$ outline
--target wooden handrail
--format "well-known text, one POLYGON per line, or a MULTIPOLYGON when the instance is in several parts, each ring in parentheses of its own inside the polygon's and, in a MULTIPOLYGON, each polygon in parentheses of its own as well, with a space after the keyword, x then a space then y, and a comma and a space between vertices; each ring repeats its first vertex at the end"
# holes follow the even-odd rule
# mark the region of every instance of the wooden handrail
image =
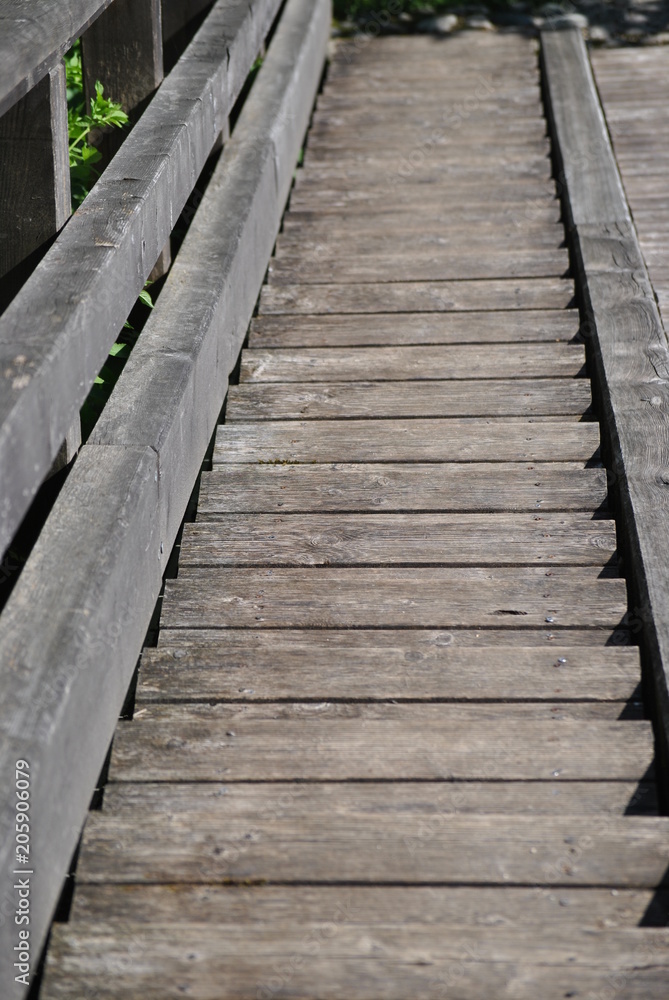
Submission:
MULTIPOLYGON (((629 618, 624 624, 637 635, 644 650, 644 673, 654 711, 660 774, 666 775, 669 752, 669 451, 665 417, 669 403, 669 345, 634 228, 581 33, 568 27, 553 31, 542 30, 541 39, 548 111, 564 208, 583 295, 581 328, 593 368, 602 420, 603 446, 623 523, 624 554, 629 567, 632 588, 629 618)), ((669 800, 669 789, 664 788, 665 805, 669 800)))

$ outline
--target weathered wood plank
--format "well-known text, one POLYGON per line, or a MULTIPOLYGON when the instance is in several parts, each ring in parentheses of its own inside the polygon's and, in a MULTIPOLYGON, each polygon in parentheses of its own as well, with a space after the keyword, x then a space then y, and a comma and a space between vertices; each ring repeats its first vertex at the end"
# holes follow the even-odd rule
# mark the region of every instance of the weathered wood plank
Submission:
MULTIPOLYGON (((411 218, 405 219, 402 225, 400 216, 394 216, 398 223, 388 226, 375 225, 369 215, 365 221, 361 220, 356 232, 355 254, 361 257, 369 253, 408 257, 412 252, 425 256, 430 252, 453 256, 459 242, 463 242, 466 231, 467 242, 461 253, 472 251, 470 256, 474 260, 474 251, 491 250, 491 234, 495 234, 505 252, 535 249, 559 248, 564 242, 564 230, 556 225, 506 224, 495 227, 486 222, 458 223, 448 226, 438 222, 423 226, 411 218)), ((289 213, 278 241, 275 260, 303 253, 306 259, 312 256, 321 261, 337 260, 351 252, 350 236, 353 229, 331 229, 315 221, 294 227, 289 213)))
POLYGON ((607 472, 600 468, 583 468, 583 463, 498 463, 493 467, 469 463, 420 464, 380 463, 371 465, 359 464, 258 465, 229 463, 217 465, 202 477, 199 501, 199 517, 209 518, 236 512, 330 512, 341 511, 396 512, 407 511, 476 512, 583 510, 589 512, 605 506, 607 495, 607 472))
POLYGON ((118 927, 107 924, 78 929, 63 926, 55 939, 54 950, 63 971, 49 981, 47 997, 60 1000, 92 986, 101 1000, 146 996, 149 1000, 178 997, 194 990, 202 1000, 217 1000, 222 994, 229 998, 271 997, 279 987, 284 998, 307 997, 319 983, 318 997, 330 1000, 344 996, 357 1000, 375 1000, 381 995, 396 1000, 410 996, 422 1000, 434 1000, 447 994, 453 1000, 474 1000, 503 991, 521 1000, 532 1000, 538 995, 554 1000, 585 990, 594 996, 610 988, 611 979, 624 984, 624 1000, 661 1000, 665 995, 669 936, 666 929, 591 930, 577 925, 564 929, 547 924, 520 931, 499 926, 463 927, 459 924, 402 926, 375 921, 367 926, 348 926, 345 916, 337 912, 312 925, 283 923, 278 933, 273 925, 205 927, 180 922, 171 931, 163 923, 149 929, 137 923, 118 927), (138 968, 128 966, 128 952, 142 957, 138 968), (179 943, 169 946, 173 932, 179 943))
MULTIPOLYGON (((435 192, 430 196, 428 191, 424 192, 418 206, 416 197, 407 192, 403 195, 402 179, 399 175, 385 189, 378 192, 378 198, 368 199, 364 193, 358 198, 350 198, 338 191, 323 191, 319 194, 308 195, 296 190, 291 197, 291 210, 302 213, 318 212, 323 218, 331 214, 338 218, 357 214, 362 210, 367 218, 377 213, 383 216, 392 211, 393 215, 408 214, 418 222, 423 217, 429 217, 441 211, 458 210, 464 196, 453 192, 448 195, 435 192)), ((528 203, 520 189, 517 193, 501 191, 499 201, 481 196, 477 199, 468 199, 467 212, 470 217, 482 219, 488 214, 491 204, 494 211, 499 213, 520 214, 528 211, 528 203)), ((553 191, 534 197, 530 203, 542 211, 546 217, 554 221, 559 216, 553 191)))
POLYGON ((345 704, 268 704, 262 705, 146 705, 133 723, 119 723, 112 750, 110 779, 119 782, 398 780, 550 780, 641 780, 647 773, 653 761, 653 736, 650 722, 594 720, 571 719, 569 707, 559 707, 564 718, 554 719, 544 705, 345 704))
POLYGON ((221 643, 262 651, 275 646, 279 650, 292 643, 299 650, 314 643, 339 646, 351 651, 377 646, 384 648, 402 648, 408 651, 424 652, 430 647, 474 648, 485 651, 483 656, 489 656, 491 647, 540 648, 551 650, 560 646, 615 649, 635 647, 635 637, 640 629, 640 623, 627 621, 627 625, 613 629, 605 627, 586 629, 557 627, 553 624, 544 624, 541 629, 523 629, 521 637, 516 629, 493 628, 483 629, 456 628, 447 630, 411 629, 319 629, 317 633, 310 629, 286 629, 279 631, 243 628, 199 628, 187 629, 162 627, 158 639, 158 646, 175 650, 176 657, 203 646, 221 647, 221 643))
POLYGON ((551 202, 549 207, 544 203, 521 206, 517 204, 495 204, 475 206, 464 204, 452 207, 448 212, 443 212, 438 204, 424 211, 416 205, 413 212, 394 209, 392 197, 389 197, 386 210, 366 213, 361 205, 355 211, 322 214, 317 210, 296 210, 293 206, 284 221, 284 231, 300 229, 309 226, 309 233, 338 234, 353 229, 356 233, 395 230, 400 234, 404 231, 419 232, 428 234, 461 231, 471 228, 501 236, 505 228, 511 228, 519 232, 532 232, 543 226, 558 226, 561 220, 561 207, 558 201, 551 202))
MULTIPOLYGON (((533 922, 605 927, 635 927, 649 912, 661 918, 664 907, 669 906, 669 893, 632 890, 583 889, 562 887, 558 893, 541 888, 451 887, 268 886, 126 885, 122 887, 101 884, 93 886, 78 886, 71 920, 78 924, 125 919, 130 911, 136 921, 146 921, 160 914, 160 922, 170 920, 177 914, 181 920, 214 924, 249 925, 258 922, 280 926, 286 921, 295 924, 338 919, 352 925, 378 922, 391 913, 396 923, 459 923, 463 926, 493 926, 502 920, 507 927, 526 927, 533 922)), ((563 784, 552 789, 559 795, 569 794, 569 786, 563 784)), ((537 785, 538 792, 550 785, 537 785)))
MULTIPOLYGON (((613 886, 654 889, 666 878, 669 819, 656 817, 494 815, 438 812, 433 836, 420 838, 422 824, 435 816, 433 803, 411 809, 397 808, 404 796, 417 794, 418 785, 386 784, 380 812, 371 807, 348 811, 344 806, 353 786, 335 786, 322 808, 302 809, 299 816, 283 815, 282 795, 296 793, 299 786, 282 784, 265 788, 265 806, 247 811, 246 786, 157 784, 114 785, 105 796, 105 813, 91 813, 84 836, 77 877, 82 884, 113 881, 119 883, 207 883, 227 880, 280 882, 447 883, 482 885, 613 886), (340 809, 332 809, 332 795, 340 799, 340 809)), ((443 789, 458 796, 460 784, 443 789)))
POLYGON ((0 175, 0 278, 59 231, 68 219, 71 211, 70 172, 68 156, 67 104, 64 65, 60 64, 52 70, 25 96, 0 118, 0 155, 3 166, 0 175))
POLYGON ((0 513, 0 552, 5 549, 57 453, 113 343, 157 259, 242 88, 250 66, 279 6, 276 0, 231 5, 220 0, 100 180, 0 319, 0 472, 6 488, 0 513), (48 397, 42 388, 49 384, 48 397))
POLYGON ((588 411, 591 403, 590 382, 584 379, 493 379, 452 381, 390 382, 329 382, 302 384, 243 384, 229 387, 226 414, 227 421, 388 417, 510 416, 579 416, 588 411))
POLYGON ((349 286, 330 285, 308 286, 295 285, 281 286, 265 286, 262 292, 260 310, 266 314, 303 314, 405 312, 445 312, 463 310, 566 309, 574 299, 572 282, 554 278, 520 278, 516 279, 361 284, 349 286))
POLYGON ((478 254, 474 248, 470 254, 457 251, 399 252, 391 254, 375 253, 371 255, 359 252, 330 258, 316 250, 312 254, 278 255, 269 266, 268 279, 270 285, 305 283, 347 283, 416 281, 452 279, 480 279, 518 277, 542 277, 563 276, 570 269, 566 251, 549 248, 498 251, 480 248, 478 254))
POLYGON ((293 463, 367 462, 546 461, 588 461, 595 457, 599 444, 599 428, 597 424, 554 421, 534 422, 520 418, 494 419, 473 418, 409 419, 404 420, 284 421, 227 424, 219 426, 214 454, 214 463, 262 462, 293 463))
POLYGON ((584 372, 585 350, 582 344, 547 344, 517 344, 512 351, 507 345, 487 344, 483 347, 464 345, 427 346, 361 347, 354 350, 332 347, 317 349, 245 349, 241 357, 240 382, 318 382, 376 380, 486 378, 499 379, 557 377, 572 377, 584 372))
POLYGON ((347 316, 295 317, 259 315, 253 320, 249 334, 249 347, 254 348, 281 347, 312 347, 387 346, 407 344, 494 343, 532 343, 570 341, 578 335, 579 319, 574 310, 528 310, 509 313, 496 311, 443 314, 378 314, 373 319, 347 316))
POLYGON ((184 569, 176 580, 167 580, 162 618, 166 627, 211 627, 244 626, 256 628, 308 627, 321 628, 354 627, 494 627, 535 628, 550 624, 558 626, 616 626, 627 612, 625 582, 601 576, 597 571, 585 568, 545 567, 468 569, 422 568, 408 569, 336 568, 281 568, 266 569, 184 569))
POLYGON ((286 9, 260 73, 211 180, 160 297, 91 437, 97 444, 148 445, 157 452, 161 468, 161 503, 158 514, 164 530, 163 568, 168 558, 224 400, 229 373, 234 367, 251 318, 278 229, 325 57, 330 11, 327 0, 305 5, 295 1, 286 9))
POLYGON ((384 565, 388 564, 495 565, 505 564, 604 565, 611 562, 616 548, 615 522, 595 520, 589 515, 541 514, 390 514, 261 514, 231 515, 212 521, 184 525, 180 556, 180 566, 265 565, 384 565))
POLYGON ((301 699, 391 700, 470 699, 591 699, 616 702, 634 697, 641 679, 637 648, 514 647, 491 650, 483 657, 479 649, 426 643, 423 635, 408 633, 395 634, 397 644, 382 645, 372 634, 355 646, 345 646, 333 638, 329 643, 320 635, 275 635, 263 646, 252 636, 244 643, 240 635, 222 636, 218 645, 203 645, 186 650, 166 645, 143 652, 137 694, 138 703, 168 701, 188 702, 213 700, 254 701, 301 699))

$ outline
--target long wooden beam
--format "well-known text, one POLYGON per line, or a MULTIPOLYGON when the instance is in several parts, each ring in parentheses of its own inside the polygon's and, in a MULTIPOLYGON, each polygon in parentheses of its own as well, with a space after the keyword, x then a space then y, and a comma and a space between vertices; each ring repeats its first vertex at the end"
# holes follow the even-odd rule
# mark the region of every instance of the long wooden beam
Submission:
POLYGON ((581 33, 575 28, 542 32, 541 39, 548 109, 558 162, 557 167, 583 298, 583 332, 594 371, 606 454, 621 514, 632 581, 632 599, 627 623, 642 641, 649 691, 656 713, 656 735, 662 763, 669 764, 669 418, 669 347, 631 219, 581 33))

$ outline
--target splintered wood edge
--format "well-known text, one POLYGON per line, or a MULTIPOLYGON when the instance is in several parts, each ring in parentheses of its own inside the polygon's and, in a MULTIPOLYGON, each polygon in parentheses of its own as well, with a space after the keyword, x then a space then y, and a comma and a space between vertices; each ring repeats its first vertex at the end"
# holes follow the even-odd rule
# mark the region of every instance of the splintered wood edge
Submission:
POLYGON ((625 529, 635 600, 632 614, 638 624, 655 699, 653 708, 658 728, 659 750, 666 765, 669 760, 669 506, 666 483, 669 479, 669 446, 660 426, 667 403, 666 374, 669 370, 667 340, 630 214, 581 32, 573 28, 541 31, 542 64, 551 133, 557 157, 559 183, 572 236, 597 387, 603 411, 602 428, 615 479, 625 529), (644 386, 656 405, 639 406, 644 386), (629 337, 629 325, 635 321, 642 335, 629 337), (653 453, 652 465, 644 456, 653 453))

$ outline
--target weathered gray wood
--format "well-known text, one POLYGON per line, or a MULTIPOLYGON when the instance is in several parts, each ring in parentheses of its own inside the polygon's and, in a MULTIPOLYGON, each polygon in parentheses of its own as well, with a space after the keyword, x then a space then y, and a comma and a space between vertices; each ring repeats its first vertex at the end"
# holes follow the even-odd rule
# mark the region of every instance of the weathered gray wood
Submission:
POLYGON ((571 225, 601 223, 630 222, 630 215, 617 168, 611 149, 606 124, 597 98, 592 73, 580 30, 573 26, 554 31, 544 30, 541 35, 542 64, 550 96, 549 115, 554 133, 558 138, 556 150, 560 166, 559 178, 568 195, 566 201, 571 225))
MULTIPOLYGON (((603 127, 596 154, 566 176, 565 199, 576 227, 575 246, 590 333, 596 379, 603 412, 603 428, 621 506, 634 589, 632 604, 644 643, 655 690, 660 752, 669 760, 669 620, 665 610, 669 604, 669 556, 666 550, 669 501, 666 491, 669 445, 665 417, 669 355, 664 331, 633 228, 608 137, 603 127), (601 188, 605 199, 592 190, 601 188)), ((582 66, 587 90, 578 92, 576 125, 569 124, 561 110, 565 101, 577 91, 567 89, 548 71, 549 97, 556 136, 564 162, 568 162, 583 129, 603 119, 580 33, 562 32, 554 36, 542 34, 546 62, 561 65, 565 60, 582 66)))
MULTIPOLYGON (((559 248, 564 241, 564 229, 555 225, 543 224, 539 227, 523 224, 498 226, 490 223, 455 223, 449 226, 433 222, 424 226, 418 221, 408 218, 402 226, 400 216, 394 217, 397 221, 391 227, 372 224, 373 220, 368 216, 363 225, 362 219, 356 230, 355 255, 361 257, 369 253, 409 258, 412 252, 424 257, 430 254, 444 254, 446 260, 454 255, 455 249, 463 236, 463 230, 467 231, 467 245, 460 250, 465 255, 470 251, 470 259, 483 249, 496 255, 502 249, 507 256, 509 251, 547 250, 559 248), (491 246, 491 236, 493 231, 502 245, 499 249, 491 246)), ((321 261, 338 260, 352 251, 350 233, 345 229, 336 230, 314 222, 297 227, 293 226, 288 215, 277 244, 276 261, 301 254, 307 259, 313 257, 321 261)))
POLYGON ((520 1000, 559 1000, 585 990, 589 996, 605 995, 612 981, 622 984, 624 1000, 662 1000, 666 993, 668 934, 664 928, 594 930, 577 925, 562 929, 549 923, 521 930, 504 926, 397 925, 395 917, 380 915, 367 926, 347 925, 345 913, 333 912, 309 924, 302 923, 202 926, 179 922, 172 931, 177 943, 170 947, 165 925, 105 924, 79 929, 62 926, 53 946, 62 971, 47 981, 47 1000, 72 1000, 84 990, 93 988, 102 1000, 122 1000, 139 995, 154 1000, 177 998, 187 992, 206 1000, 250 997, 271 998, 279 987, 285 998, 301 998, 313 993, 313 983, 319 983, 318 996, 330 1000, 344 996, 357 1000, 374 1000, 382 995, 390 1000, 437 1000, 447 994, 453 1000, 479 1000, 481 996, 512 995, 520 1000), (129 967, 128 953, 142 959, 129 967))
POLYGON ((318 347, 371 346, 411 344, 484 343, 515 343, 571 341, 578 334, 579 320, 575 311, 526 310, 509 313, 496 311, 443 314, 379 314, 371 322, 367 317, 359 318, 349 316, 293 317, 260 315, 253 320, 249 334, 249 347, 254 348, 279 347, 318 347))
POLYGON ((0 320, 0 474, 6 489, 0 516, 0 552, 4 550, 45 475, 160 252, 243 85, 250 65, 278 9, 278 0, 236 4, 220 0, 86 201, 86 208, 77 212, 0 320))
POLYGON ((508 309, 563 309, 569 306, 573 298, 572 282, 553 278, 523 278, 473 281, 405 282, 372 284, 302 286, 298 284, 283 286, 265 286, 261 299, 261 311, 265 314, 304 314, 402 312, 445 312, 463 310, 508 309))
MULTIPOLYGON (((453 810, 437 813, 433 836, 420 837, 421 825, 435 815, 433 803, 406 810, 394 807, 407 795, 424 795, 424 790, 403 783, 386 784, 380 813, 369 796, 369 809, 345 809, 351 786, 336 786, 322 809, 302 809, 299 816, 282 818, 282 794, 289 798, 295 786, 265 786, 264 804, 248 812, 246 786, 208 784, 170 785, 153 783, 115 785, 105 795, 105 813, 92 813, 84 835, 77 876, 80 883, 203 883, 227 880, 389 883, 468 883, 481 885, 612 886, 655 889, 666 875, 669 819, 656 817, 491 815, 459 814, 453 810), (340 798, 341 809, 332 809, 332 797, 340 798)), ((443 790, 458 797, 459 783, 443 790)))
POLYGON ((599 569, 555 567, 551 568, 435 568, 395 569, 354 568, 184 569, 176 580, 167 580, 162 618, 166 627, 194 628, 241 626, 257 628, 313 627, 318 628, 359 627, 491 627, 534 628, 550 624, 561 626, 616 626, 627 610, 624 580, 602 578, 599 569))
MULTIPOLYGON (((397 225, 398 231, 406 230, 428 232, 441 231, 446 227, 465 229, 469 226, 494 233, 498 225, 531 231, 536 225, 554 226, 560 224, 561 214, 560 205, 557 200, 521 206, 517 203, 493 203, 473 205, 454 205, 445 213, 438 203, 423 210, 420 205, 411 210, 401 206, 395 210, 391 193, 388 198, 386 209, 373 212, 364 212, 364 205, 347 212, 322 213, 318 207, 308 210, 291 209, 284 222, 284 229, 309 224, 309 232, 315 232, 317 228, 328 233, 354 228, 355 232, 379 230, 386 232, 397 225)), ((327 160, 331 160, 334 154, 330 153, 327 160)))
POLYGON ((573 719, 568 707, 561 712, 567 719, 546 718, 546 706, 407 704, 403 705, 359 704, 331 705, 297 704, 285 705, 147 705, 133 723, 120 723, 114 739, 109 777, 116 782, 168 781, 173 782, 280 780, 550 780, 641 780, 653 762, 653 737, 650 723, 573 719))
POLYGON ((226 421, 385 417, 504 416, 580 416, 586 412, 591 402, 590 383, 584 379, 543 379, 539 380, 517 379, 475 381, 471 380, 404 382, 330 382, 302 384, 243 384, 229 387, 226 421))
MULTIPOLYGON (((163 38, 161 12, 161 0, 116 0, 113 4, 101 14, 82 38, 83 73, 84 93, 87 106, 94 94, 97 81, 103 84, 106 96, 120 103, 134 125, 147 103, 163 79, 163 38)), ((103 158, 100 166, 106 165, 119 148, 126 136, 113 129, 104 139, 101 149, 103 158)), ((171 251, 169 238, 149 277, 152 281, 166 274, 171 264, 171 251)))
POLYGON ((0 177, 0 278, 60 230, 68 219, 71 209, 65 69, 62 63, 51 71, 25 96, 0 118, 0 158, 2 162, 0 177))
MULTIPOLYGON (((509 378, 573 377, 584 371, 585 351, 583 345, 547 344, 515 345, 513 351, 506 345, 488 344, 484 347, 464 345, 432 346, 361 347, 354 350, 330 347, 319 349, 272 350, 248 349, 243 352, 240 371, 240 382, 311 382, 414 379, 509 378)), ((414 392, 420 393, 419 386, 414 386, 414 392)))
POLYGON ((616 546, 615 522, 595 520, 590 515, 542 514, 373 514, 287 515, 254 513, 232 515, 213 521, 185 525, 180 554, 180 566, 265 565, 409 565, 413 564, 472 565, 529 564, 603 565, 612 562, 616 546))
MULTIPOLYGON (((158 498, 158 461, 152 449, 104 448, 84 446, 3 613, 0 623, 0 702, 0 767, 10 775, 18 758, 30 763, 30 856, 37 873, 31 885, 31 945, 38 951, 48 928, 117 719, 149 621, 161 581, 158 525, 154 514, 158 498), (45 609, 36 623, 35 608, 45 609)), ((0 802, 0 870, 13 869, 15 810, 14 782, 8 783, 0 802)), ((14 982, 13 936, 0 935, 0 969, 5 997, 22 996, 22 985, 14 982)))
MULTIPOLYGON (((400 177, 378 192, 378 198, 367 199, 366 194, 349 198, 345 193, 325 190, 313 195, 302 194, 298 189, 291 197, 291 208, 296 212, 306 213, 317 212, 322 216, 332 215, 345 217, 364 211, 365 216, 372 216, 377 213, 383 216, 392 211, 393 215, 408 214, 418 221, 422 216, 429 217, 440 211, 457 210, 461 204, 463 195, 449 189, 448 195, 435 191, 431 195, 425 191, 418 206, 411 192, 404 192, 400 177)), ((518 214, 527 209, 527 201, 520 189, 515 193, 502 190, 499 201, 491 195, 487 197, 483 194, 468 204, 468 213, 475 218, 482 218, 491 210, 501 213, 518 214)), ((557 217, 555 195, 551 192, 533 198, 531 204, 536 204, 537 210, 542 210, 547 219, 557 217)), ((330 155, 336 156, 334 149, 330 155)))
POLYGON ((376 253, 372 255, 352 253, 332 260, 316 251, 313 255, 279 255, 269 266, 269 284, 276 285, 301 283, 343 283, 442 280, 446 277, 450 279, 479 279, 501 277, 523 277, 562 276, 569 269, 569 261, 565 251, 557 249, 506 250, 474 249, 468 254, 454 250, 449 253, 432 249, 426 253, 417 251, 388 254, 376 253))
POLYGON ((203 474, 199 499, 199 516, 209 518, 236 512, 284 512, 367 511, 371 512, 430 511, 531 511, 580 510, 589 512, 606 505, 607 473, 601 468, 584 469, 582 463, 525 463, 517 462, 492 466, 472 464, 401 464, 397 463, 361 464, 255 465, 248 463, 215 465, 213 472, 203 474))
MULTIPOLYGON (((78 886, 73 908, 72 923, 82 924, 123 919, 131 912, 135 921, 147 921, 159 915, 159 923, 171 922, 177 914, 181 920, 207 924, 249 925, 258 922, 280 927, 284 922, 308 924, 312 921, 337 920, 356 925, 383 920, 389 913, 397 923, 459 923, 463 926, 493 926, 503 921, 507 927, 526 927, 535 921, 586 926, 634 927, 642 920, 649 909, 659 911, 669 903, 669 893, 638 890, 620 890, 568 888, 552 891, 543 888, 449 887, 269 886, 159 886, 127 885, 121 893, 114 885, 78 886)), ((569 794, 569 785, 551 787, 561 795, 569 794)), ((537 793, 551 785, 537 784, 537 793)), ((464 785, 461 789, 466 796, 469 787, 464 785)))
POLYGON ((39 0, 39 4, 31 4, 29 14, 24 0, 0 0, 0 115, 6 111, 38 83, 50 70, 54 69, 62 56, 93 21, 113 0, 39 0))
POLYGON ((599 446, 599 428, 597 424, 554 421, 535 422, 521 418, 491 419, 476 418, 410 419, 327 421, 284 421, 226 424, 218 427, 214 458, 215 463, 262 462, 284 463, 375 462, 538 461, 587 461, 593 458, 599 446))
POLYGON ((292 643, 297 650, 308 647, 314 642, 355 651, 372 646, 387 648, 402 648, 409 652, 423 652, 432 647, 475 648, 484 651, 483 656, 489 656, 491 647, 514 648, 522 647, 551 649, 563 646, 611 649, 634 646, 639 629, 635 622, 634 631, 627 625, 614 628, 600 627, 592 629, 564 628, 548 623, 537 629, 523 629, 521 637, 516 629, 493 628, 483 629, 456 628, 445 631, 424 629, 319 629, 317 633, 309 629, 284 629, 280 632, 251 628, 197 628, 187 629, 162 627, 158 638, 158 646, 175 650, 175 656, 186 655, 189 650, 200 649, 203 645, 220 648, 222 642, 262 652, 275 645, 280 650, 292 643))
POLYGON ((369 635, 367 644, 350 647, 312 635, 308 645, 282 634, 271 637, 271 647, 225 635, 217 646, 204 645, 186 650, 166 645, 143 652, 137 694, 138 703, 168 701, 235 701, 365 699, 377 700, 484 699, 589 699, 619 701, 634 696, 641 678, 638 651, 632 648, 574 648, 559 646, 549 649, 518 646, 511 649, 497 648, 484 657, 479 650, 465 647, 439 646, 424 643, 424 636, 408 633, 397 636, 398 644, 382 646, 369 635))
POLYGON ((327 0, 312 3, 294 0, 286 10, 259 75, 182 246, 170 276, 91 438, 96 444, 148 445, 158 453, 161 470, 161 502, 158 514, 164 534, 163 566, 167 560, 224 400, 229 372, 234 366, 261 287, 268 260, 277 235, 294 168, 322 71, 329 28, 330 8, 327 0))
POLYGON ((105 95, 120 103, 129 115, 139 106, 144 103, 163 81, 161 0, 114 0, 113 4, 97 19, 82 38, 84 90, 87 101, 95 95, 95 81, 100 81, 105 89, 105 95))

